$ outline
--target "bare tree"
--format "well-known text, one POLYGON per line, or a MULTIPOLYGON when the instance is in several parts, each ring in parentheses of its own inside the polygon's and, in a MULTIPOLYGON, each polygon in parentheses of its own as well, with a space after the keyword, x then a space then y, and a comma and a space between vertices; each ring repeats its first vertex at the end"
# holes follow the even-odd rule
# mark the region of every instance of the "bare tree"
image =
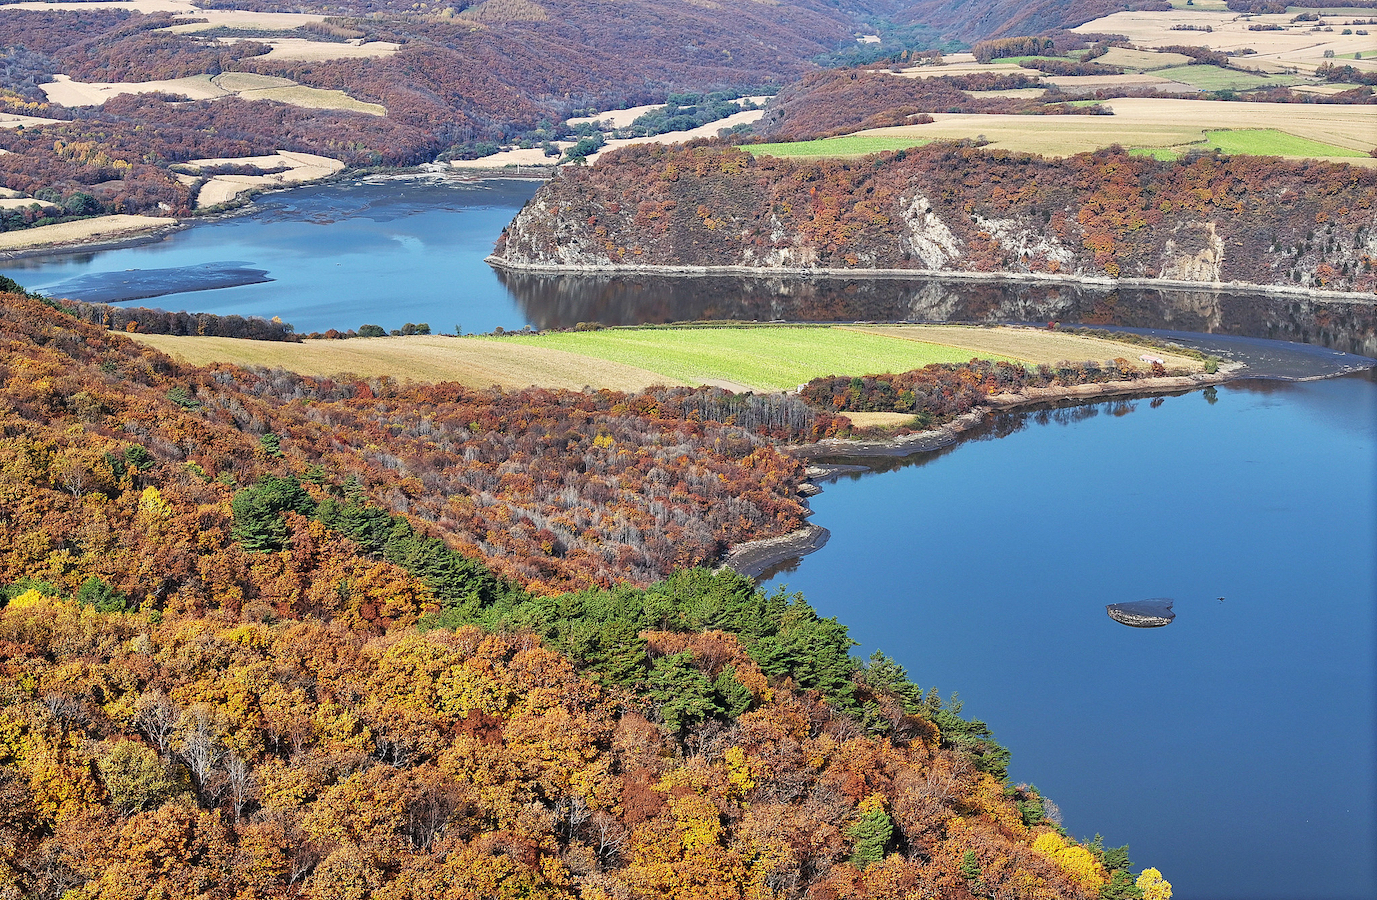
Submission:
POLYGON ((181 715, 177 725, 178 755, 187 766, 198 789, 205 799, 215 800, 223 786, 213 776, 217 774, 216 769, 227 753, 220 736, 220 727, 212 707, 207 704, 196 704, 181 715))
POLYGON ((226 788, 233 808, 236 826, 240 821, 244 808, 257 797, 257 784, 251 767, 239 755, 231 755, 226 765, 226 788))
POLYGON ((180 712, 163 691, 147 691, 140 695, 136 702, 135 723, 161 756, 167 756, 171 748, 170 743, 180 717, 180 712))
POLYGON ((592 814, 590 827, 599 862, 605 867, 615 866, 618 862, 621 850, 630 838, 630 832, 616 817, 605 811, 600 810, 592 814))

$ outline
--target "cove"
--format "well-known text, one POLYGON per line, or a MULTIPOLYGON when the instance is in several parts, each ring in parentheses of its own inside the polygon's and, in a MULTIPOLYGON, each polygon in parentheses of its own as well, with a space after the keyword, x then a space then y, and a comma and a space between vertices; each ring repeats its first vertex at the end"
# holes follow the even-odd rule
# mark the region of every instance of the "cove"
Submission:
POLYGON ((496 236, 538 186, 532 182, 511 180, 437 184, 418 181, 377 180, 311 187, 261 196, 247 213, 199 223, 154 242, 97 252, 74 252, 0 262, 0 271, 30 289, 99 302, 135 301, 129 305, 243 316, 280 317, 301 332, 351 329, 368 322, 392 329, 409 322, 430 324, 435 331, 487 331, 499 325, 520 328, 525 319, 510 294, 482 259, 490 253, 496 236), (226 280, 222 274, 229 263, 261 272, 253 279, 226 280))
POLYGON ((1071 834, 1131 845, 1134 861, 1159 867, 1184 900, 1356 900, 1377 895, 1377 661, 1377 380, 1369 373, 1313 382, 1245 381, 1179 396, 1095 404, 1000 416, 974 437, 880 474, 842 476, 811 501, 814 522, 833 532, 827 545, 766 581, 801 591, 820 612, 846 623, 864 655, 880 648, 906 666, 914 681, 960 692, 966 715, 985 720, 1013 752, 1012 779, 1034 783, 1061 807, 1071 834), (1104 615, 1106 603, 1173 597, 1177 619, 1167 628, 1127 629, 1104 615))

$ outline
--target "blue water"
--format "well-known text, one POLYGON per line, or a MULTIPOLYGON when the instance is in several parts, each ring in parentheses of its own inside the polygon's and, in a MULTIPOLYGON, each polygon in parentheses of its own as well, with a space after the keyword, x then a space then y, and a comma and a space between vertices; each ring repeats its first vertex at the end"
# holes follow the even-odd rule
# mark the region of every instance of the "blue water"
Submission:
POLYGON ((1308 383, 1248 382, 1218 388, 1213 404, 1202 394, 1099 405, 1027 417, 1023 429, 1002 438, 972 441, 897 471, 842 479, 813 500, 814 522, 832 530, 830 543, 772 582, 802 591, 819 610, 846 623, 866 654, 880 647, 905 665, 914 681, 960 692, 967 714, 987 721, 1013 753, 1012 778, 1035 784, 1062 808, 1070 833, 1130 845, 1135 864, 1160 867, 1181 900, 1356 900, 1377 897, 1377 383, 1365 375, 1308 383), (1151 597, 1174 597, 1176 620, 1155 630, 1125 627, 1106 616, 1105 604, 1151 597))
MULTIPOLYGON (((347 330, 368 322, 392 330, 408 322, 430 324, 434 331, 489 331, 498 326, 519 329, 528 319, 483 259, 492 252, 496 237, 538 186, 526 181, 492 181, 442 186, 392 181, 379 184, 332 185, 264 195, 255 203, 255 212, 193 227, 156 242, 116 250, 6 261, 0 271, 32 290, 44 291, 79 278, 93 291, 92 300, 107 300, 98 276, 106 273, 109 286, 127 277, 126 270, 165 270, 165 286, 177 289, 154 299, 133 303, 168 309, 281 318, 302 333, 332 329, 347 330), (211 289, 191 285, 187 268, 229 262, 263 269, 272 281, 211 289)), ((149 297, 146 276, 136 296, 149 297)), ((82 300, 80 292, 62 292, 82 300)))

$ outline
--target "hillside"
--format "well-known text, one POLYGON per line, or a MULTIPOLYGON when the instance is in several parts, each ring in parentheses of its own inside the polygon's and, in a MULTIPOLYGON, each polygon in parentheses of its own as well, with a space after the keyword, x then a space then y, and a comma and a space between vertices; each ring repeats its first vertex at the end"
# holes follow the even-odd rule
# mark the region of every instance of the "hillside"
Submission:
MULTIPOLYGON (((290 9, 269 18, 223 10, 254 5, 221 3, 216 10, 149 14, 70 3, 41 11, 0 9, 0 110, 29 116, 21 128, 0 126, 0 185, 72 212, 190 214, 197 183, 167 169, 187 160, 261 156, 284 150, 322 155, 352 166, 413 165, 445 156, 480 155, 524 134, 539 144, 567 133, 561 123, 577 111, 663 101, 668 94, 784 84, 803 74, 810 58, 853 40, 854 9, 807 0, 741 6, 726 20, 709 7, 668 0, 633 0, 615 5, 581 0, 489 3, 419 16, 410 5, 361 19, 333 19, 290 9)), ((32 224, 32 214, 5 224, 9 228, 32 224)))
POLYGON ((740 266, 761 269, 895 270, 1154 279, 1181 282, 1226 282, 1370 292, 1377 283, 1373 267, 1377 172, 1338 164, 1286 161, 1264 157, 1200 155, 1164 162, 1114 149, 1057 160, 959 144, 941 144, 853 160, 791 161, 702 143, 681 147, 625 148, 585 171, 566 171, 546 185, 515 219, 498 243, 493 262, 510 267, 740 266))
MULTIPOLYGON (((815 432, 825 421, 798 403, 773 410, 715 393, 473 393, 452 385, 397 387, 382 379, 347 384, 222 366, 196 370, 18 294, 6 294, 0 310, 0 897, 120 900, 153 896, 206 898, 761 898, 1015 895, 1021 898, 1138 898, 1161 878, 1151 869, 1134 879, 1126 850, 1068 841, 1037 789, 1007 783, 1008 750, 884 656, 855 661, 844 625, 820 618, 799 595, 764 594, 739 574, 692 569, 661 577, 643 552, 667 542, 676 569, 725 542, 797 524, 797 468, 763 440, 815 432)), ((910 409, 918 392, 962 411, 995 383, 936 368, 903 381, 910 409)), ((850 406, 894 405, 888 383, 866 378, 850 406)), ((1032 374, 986 364, 983 378, 1032 374)))
POLYGON ((1041 34, 1075 27, 1116 12, 1128 10, 1167 10, 1173 5, 1163 0, 914 0, 903 5, 894 14, 895 20, 901 22, 920 22, 969 42, 987 39, 1041 34))

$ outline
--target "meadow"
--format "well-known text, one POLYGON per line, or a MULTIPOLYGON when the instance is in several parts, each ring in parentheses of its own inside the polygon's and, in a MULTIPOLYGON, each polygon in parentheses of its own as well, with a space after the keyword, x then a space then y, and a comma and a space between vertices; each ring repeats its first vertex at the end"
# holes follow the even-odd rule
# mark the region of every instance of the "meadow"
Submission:
POLYGON ((1205 146, 1214 147, 1225 153, 1276 156, 1353 157, 1366 157, 1367 154, 1330 144, 1314 141, 1275 129, 1242 129, 1238 130, 1220 130, 1207 132, 1205 146))
MULTIPOLYGON (((459 338, 437 335, 312 341, 289 343, 228 338, 133 334, 133 339, 195 365, 224 362, 238 365, 276 367, 311 376, 391 377, 401 381, 432 382, 455 381, 473 388, 605 388, 634 392, 656 384, 715 385, 737 391, 791 389, 818 376, 903 372, 934 363, 966 362, 974 357, 1009 360, 1029 365, 1074 360, 1138 359, 1144 348, 1101 338, 1028 328, 928 325, 864 326, 728 324, 614 328, 581 332, 525 333, 459 338)), ((1199 361, 1154 350, 1172 368, 1199 369, 1199 361)))
POLYGON ((888 135, 875 135, 863 133, 806 141, 744 145, 742 149, 749 151, 754 155, 766 155, 784 158, 840 157, 859 156, 885 151, 896 151, 929 143, 931 139, 902 134, 888 135))
POLYGON ((819 376, 909 371, 933 363, 967 362, 974 356, 1003 359, 998 354, 835 327, 803 326, 767 326, 763 327, 618 328, 589 332, 570 332, 494 338, 503 343, 555 349, 654 371, 686 384, 713 384, 734 389, 788 390, 819 376))
POLYGON ((295 343, 215 337, 188 337, 134 334, 133 339, 194 365, 223 362, 244 366, 279 367, 298 374, 323 377, 348 374, 364 378, 386 376, 405 382, 457 382, 474 389, 500 388, 517 390, 531 386, 579 390, 586 386, 636 392, 667 380, 655 372, 541 346, 524 346, 514 341, 501 342, 433 336, 317 340, 295 343))
POLYGON ((933 123, 873 129, 813 143, 809 156, 825 150, 836 156, 861 155, 859 139, 886 139, 897 143, 876 148, 890 150, 903 143, 985 137, 993 147, 1058 157, 1100 149, 1115 144, 1130 148, 1179 148, 1204 144, 1212 133, 1224 131, 1271 131, 1297 139, 1293 141, 1252 139, 1231 143, 1225 152, 1276 155, 1295 158, 1341 158, 1368 165, 1367 153, 1377 142, 1377 106, 1353 105, 1245 103, 1148 97, 1114 99, 1104 103, 1113 110, 1113 116, 1040 116, 935 113, 933 123))

